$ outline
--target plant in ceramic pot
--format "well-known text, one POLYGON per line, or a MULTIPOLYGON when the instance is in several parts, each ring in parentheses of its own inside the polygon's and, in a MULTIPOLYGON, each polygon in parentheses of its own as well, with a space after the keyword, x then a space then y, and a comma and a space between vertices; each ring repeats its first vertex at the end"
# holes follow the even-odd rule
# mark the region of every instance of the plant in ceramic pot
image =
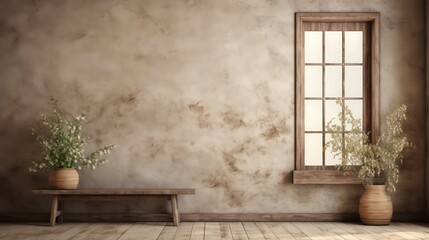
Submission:
POLYGON ((333 118, 327 125, 327 131, 331 133, 331 139, 326 145, 326 149, 332 151, 335 157, 340 159, 340 164, 337 165, 337 169, 342 171, 346 174, 355 173, 365 186, 365 191, 360 200, 359 207, 359 212, 361 220, 364 224, 377 225, 386 225, 390 223, 393 211, 392 202, 389 193, 396 191, 396 186, 399 181, 399 168, 403 162, 403 155, 404 149, 412 145, 404 133, 402 125, 406 118, 406 113, 407 107, 404 105, 398 107, 392 113, 386 117, 386 130, 380 137, 377 142, 372 143, 370 139, 370 133, 366 133, 362 131, 361 119, 355 119, 350 109, 345 106, 342 100, 338 100, 337 104, 341 105, 343 111, 339 113, 336 122, 333 118))
POLYGON ((42 128, 46 129, 45 134, 33 130, 31 135, 35 136, 36 141, 41 147, 42 159, 37 162, 33 162, 33 166, 28 170, 31 172, 38 172, 47 169, 52 169, 49 176, 49 187, 59 189, 76 189, 79 181, 79 176, 76 170, 86 166, 95 169, 96 166, 106 163, 107 159, 100 158, 101 156, 107 154, 117 146, 113 144, 107 145, 97 150, 86 156, 84 152, 88 138, 86 139, 81 136, 82 130, 82 125, 86 118, 86 114, 82 113, 76 117, 65 114, 59 106, 57 100, 51 97, 50 101, 51 111, 48 115, 42 113, 39 121, 42 128))

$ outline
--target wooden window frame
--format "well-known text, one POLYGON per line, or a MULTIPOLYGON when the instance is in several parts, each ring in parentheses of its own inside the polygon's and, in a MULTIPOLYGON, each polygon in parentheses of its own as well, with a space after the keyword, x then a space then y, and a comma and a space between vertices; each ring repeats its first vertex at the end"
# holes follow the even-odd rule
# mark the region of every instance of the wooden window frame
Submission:
POLYGON ((304 126, 304 78, 304 32, 303 23, 367 23, 370 29, 369 31, 371 35, 367 42, 370 46, 370 52, 364 57, 368 63, 369 71, 369 76, 368 84, 364 84, 364 90, 363 95, 365 104, 364 109, 371 109, 365 113, 367 121, 363 121, 364 129, 371 132, 370 140, 375 143, 380 135, 380 93, 380 66, 379 62, 380 56, 380 13, 296 13, 295 18, 295 51, 296 57, 295 68, 295 135, 295 170, 293 173, 293 184, 356 184, 360 183, 359 179, 353 175, 344 176, 342 172, 334 170, 324 167, 320 170, 308 169, 304 164, 304 135, 305 131, 304 126))

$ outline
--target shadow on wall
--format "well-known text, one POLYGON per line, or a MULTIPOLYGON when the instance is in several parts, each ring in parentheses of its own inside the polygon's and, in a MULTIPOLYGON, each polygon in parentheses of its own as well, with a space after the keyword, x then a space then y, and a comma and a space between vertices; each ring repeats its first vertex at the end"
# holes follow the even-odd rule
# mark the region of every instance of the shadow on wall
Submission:
POLYGON ((30 191, 37 187, 46 186, 47 180, 47 174, 31 174, 27 171, 31 165, 31 162, 35 160, 35 156, 39 156, 39 152, 31 134, 31 125, 18 125, 9 118, 0 119, 0 126, 4 127, 0 134, 0 153, 1 151, 0 161, 2 166, 0 178, 0 212, 7 212, 11 210, 24 212, 34 210, 34 206, 43 206, 43 199, 32 198, 30 191), (28 204, 29 199, 31 199, 32 204, 28 204))
MULTIPOLYGON (((385 121, 385 116, 393 109, 402 104, 407 105, 407 119, 404 126, 404 130, 409 138, 416 147, 405 151, 404 163, 401 168, 400 179, 398 190, 392 197, 396 211, 401 212, 405 212, 410 211, 410 206, 418 206, 422 196, 416 196, 410 193, 417 191, 424 192, 424 187, 421 183, 424 178, 424 172, 419 170, 424 168, 424 161, 417 160, 424 158, 425 151, 424 142, 425 140, 421 130, 425 123, 422 115, 425 111, 424 101, 420 101, 417 99, 424 99, 425 93, 425 89, 420 84, 425 75, 425 56, 416 54, 420 51, 421 47, 425 45, 425 39, 421 37, 420 32, 424 32, 424 23, 413 24, 402 19, 408 19, 411 12, 401 11, 398 16, 394 17, 384 14, 381 15, 382 28, 381 29, 381 60, 380 62, 382 69, 389 69, 389 72, 381 72, 381 130, 384 131, 385 121), (388 51, 386 45, 395 50, 396 51, 388 51), (405 198, 401 196, 415 196, 410 198, 405 198), (398 31, 398 29, 407 29, 404 31, 398 31), (410 45, 411 40, 415 43, 410 45)), ((392 4, 400 4, 398 1, 392 4)), ((424 13, 424 8, 420 10, 424 13)))

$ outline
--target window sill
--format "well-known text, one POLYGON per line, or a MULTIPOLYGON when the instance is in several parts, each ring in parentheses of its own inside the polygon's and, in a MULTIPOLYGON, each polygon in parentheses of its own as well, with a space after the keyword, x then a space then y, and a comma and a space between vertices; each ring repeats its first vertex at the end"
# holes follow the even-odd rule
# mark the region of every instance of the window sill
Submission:
POLYGON ((294 170, 293 173, 293 184, 362 184, 355 174, 344 176, 343 172, 335 170, 294 170))

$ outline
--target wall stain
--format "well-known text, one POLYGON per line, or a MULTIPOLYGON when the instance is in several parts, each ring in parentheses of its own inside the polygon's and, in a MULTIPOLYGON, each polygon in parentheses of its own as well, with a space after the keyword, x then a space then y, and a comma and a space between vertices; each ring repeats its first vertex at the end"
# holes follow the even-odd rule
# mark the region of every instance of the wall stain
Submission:
POLYGON ((66 34, 61 37, 64 40, 70 42, 74 42, 79 40, 85 37, 88 34, 85 32, 76 32, 74 33, 66 34))
POLYGON ((19 34, 17 34, 14 38, 12 42, 10 48, 9 46, 9 51, 11 51, 17 48, 19 44, 20 38, 19 34))
POLYGON ((240 116, 240 115, 231 111, 227 111, 220 114, 222 115, 223 123, 229 125, 231 129, 236 129, 241 127, 245 127, 246 125, 244 121, 240 116))
POLYGON ((136 107, 137 106, 138 100, 137 96, 138 92, 132 92, 130 93, 125 95, 121 95, 117 97, 112 100, 111 104, 104 104, 101 106, 115 106, 115 112, 116 116, 121 117, 122 117, 127 113, 129 113, 131 109, 136 107))
POLYGON ((234 156, 240 154, 246 154, 247 156, 251 156, 257 154, 265 155, 266 153, 266 148, 267 147, 256 144, 254 138, 247 138, 240 143, 236 145, 228 151, 223 151, 229 154, 234 156))
POLYGON ((229 192, 228 204, 231 206, 236 207, 240 207, 244 204, 245 200, 245 192, 243 191, 234 190, 229 192))
POLYGON ((271 172, 269 171, 263 171, 263 172, 259 169, 257 170, 253 173, 253 178, 263 178, 265 179, 270 177, 271 176, 271 172))
MULTIPOLYGON (((78 98, 80 99, 84 99, 85 97, 85 95, 83 93, 84 91, 82 87, 78 81, 77 79, 73 79, 72 83, 73 95, 73 96, 78 98)), ((85 100, 87 100, 86 98, 85 100)))
POLYGON ((140 53, 136 53, 134 56, 134 60, 139 61, 141 61, 145 59, 145 58, 144 54, 140 53))
POLYGON ((282 120, 277 123, 270 126, 262 133, 262 136, 267 140, 271 140, 280 137, 280 136, 288 133, 289 132, 287 127, 286 118, 283 118, 282 120))
POLYGON ((269 54, 274 63, 281 67, 283 67, 289 64, 290 63, 286 57, 279 52, 279 50, 274 47, 267 47, 268 51, 269 54))
POLYGON ((262 134, 266 140, 270 140, 274 138, 279 137, 280 134, 278 129, 274 126, 272 126, 272 127, 268 129, 262 134))
POLYGON ((133 92, 127 95, 128 96, 123 96, 119 97, 117 101, 116 102, 116 103, 129 104, 135 104, 137 99, 137 93, 135 92, 133 92))
POLYGON ((157 143, 152 142, 149 147, 149 156, 151 159, 155 159, 158 155, 164 153, 165 150, 165 146, 163 144, 157 143))
POLYGON ((259 30, 260 31, 268 29, 273 27, 272 26, 274 21, 272 17, 268 16, 256 16, 255 19, 257 27, 259 30))
POLYGON ((208 175, 209 176, 202 181, 204 185, 210 188, 223 188, 228 189, 230 188, 230 184, 228 180, 228 176, 223 172, 217 171, 216 173, 208 175))
POLYGON ((272 175, 271 171, 258 169, 258 170, 251 171, 240 168, 240 164, 244 164, 244 161, 238 156, 255 156, 255 154, 265 155, 266 151, 266 147, 257 145, 253 138, 247 138, 230 149, 222 152, 222 158, 226 167, 224 170, 218 170, 216 174, 213 174, 203 179, 204 185, 210 188, 222 188, 227 201, 228 205, 234 207, 239 207, 243 205, 245 201, 247 201, 253 197, 240 189, 241 185, 237 186, 233 185, 235 177, 248 177, 252 184, 258 184, 265 183, 272 175))
POLYGON ((252 179, 254 182, 254 184, 261 184, 266 183, 266 182, 271 176, 272 175, 270 171, 266 170, 265 171, 261 171, 259 168, 258 170, 254 171, 252 175, 252 179))
POLYGON ((268 104, 272 103, 271 102, 271 99, 267 96, 264 96, 264 101, 268 104))
POLYGON ((196 113, 200 114, 204 114, 204 106, 199 106, 200 102, 198 102, 194 104, 189 104, 188 106, 190 110, 196 113))
POLYGON ((164 35, 168 35, 169 31, 166 23, 165 22, 150 15, 146 9, 141 6, 135 5, 128 1, 123 1, 125 2, 121 2, 121 4, 127 11, 132 13, 138 18, 149 23, 153 26, 156 31, 164 35))
POLYGON ((261 136, 267 141, 277 139, 283 135, 287 135, 290 131, 287 125, 287 118, 280 111, 276 110, 272 105, 273 105, 272 101, 269 96, 271 95, 271 91, 266 82, 264 82, 257 85, 255 90, 258 97, 263 105, 265 109, 265 113, 257 119, 257 123, 262 131, 261 136))
POLYGON ((232 178, 223 172, 217 171, 216 173, 212 174, 210 174, 207 178, 203 179, 203 183, 206 187, 211 188, 222 188, 223 190, 224 195, 227 199, 227 204, 232 207, 238 207, 242 206, 245 201, 245 192, 241 190, 236 190, 236 189, 232 187, 231 182, 232 184, 232 178))
POLYGON ((234 172, 241 172, 241 171, 237 166, 237 164, 239 161, 234 155, 233 153, 225 152, 223 152, 223 157, 225 164, 228 168, 229 171, 234 172))
POLYGON ((303 188, 295 188, 295 190, 292 195, 294 195, 291 197, 295 199, 295 201, 303 203, 309 203, 312 201, 318 201, 316 200, 311 198, 311 193, 314 192, 310 190, 307 188, 312 188, 309 186, 307 186, 303 188))
POLYGON ((156 30, 157 30, 161 33, 165 35, 168 34, 166 27, 164 22, 160 21, 153 21, 153 24, 156 30))
POLYGON ((102 18, 107 18, 107 19, 111 25, 115 20, 111 11, 109 10, 111 9, 106 9, 108 10, 103 11, 101 15, 102 18))
POLYGON ((121 5, 128 11, 133 13, 139 18, 143 20, 151 20, 153 19, 151 15, 145 10, 146 9, 140 6, 131 6, 130 2, 129 1, 126 1, 121 3, 121 5))
MULTIPOLYGON (((107 115, 111 120, 113 116, 122 117, 129 113, 138 106, 139 100, 138 96, 141 91, 138 89, 134 90, 127 93, 106 93, 104 98, 100 101, 96 101, 90 97, 90 94, 85 92, 85 88, 82 86, 82 82, 79 82, 78 79, 73 79, 64 89, 72 89, 66 92, 70 94, 69 97, 79 99, 86 104, 83 110, 89 112, 89 116, 88 123, 92 122, 107 115), (91 113, 93 110, 95 113, 91 113)), ((57 90, 56 86, 54 89, 50 90, 50 92, 60 92, 62 88, 57 90)), ((82 107, 79 107, 79 112, 82 111, 82 107)))
POLYGON ((5 21, 0 21, 0 37, 4 39, 3 44, 2 46, 9 46, 5 48, 7 51, 11 51, 15 50, 18 46, 20 41, 20 35, 18 31, 14 26, 4 22, 5 21))
POLYGON ((229 70, 225 69, 223 71, 223 77, 226 83, 227 82, 230 80, 230 75, 229 70))
POLYGON ((138 13, 138 17, 142 19, 149 19, 149 20, 153 18, 148 14, 146 10, 142 8, 141 7, 138 13))
POLYGON ((209 113, 205 113, 205 109, 204 106, 199 105, 200 103, 201 102, 197 102, 197 103, 188 105, 189 110, 197 114, 198 126, 201 128, 210 128, 212 127, 212 123, 210 121, 211 116, 209 113))

